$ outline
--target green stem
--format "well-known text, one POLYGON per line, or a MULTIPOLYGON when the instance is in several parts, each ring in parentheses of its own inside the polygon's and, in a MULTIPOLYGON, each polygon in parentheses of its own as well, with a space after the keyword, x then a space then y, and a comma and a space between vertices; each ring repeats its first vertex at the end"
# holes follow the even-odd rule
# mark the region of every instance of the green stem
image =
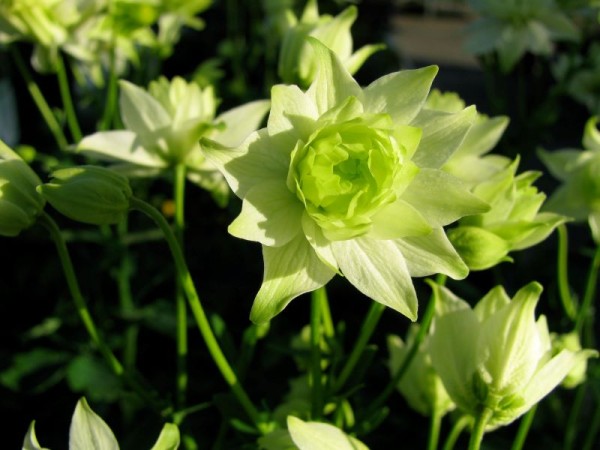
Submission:
POLYGON ((200 300, 183 254, 176 237, 166 220, 158 210, 142 200, 132 197, 130 201, 130 208, 142 212, 154 221, 163 232, 172 254, 183 289, 187 296, 189 305, 197 325, 212 358, 224 379, 248 415, 262 434, 266 432, 260 419, 259 414, 246 393, 223 353, 213 332, 200 300))
POLYGON ((479 450, 482 442, 485 431, 485 427, 491 418, 493 414, 493 412, 490 408, 484 407, 481 411, 476 419, 471 432, 471 436, 469 444, 468 450, 479 450))
POLYGON ((70 291, 78 313, 91 339, 97 347, 107 362, 112 371, 118 376, 122 376, 124 372, 122 365, 104 341, 100 335, 95 324, 81 292, 79 286, 70 255, 67 248, 66 243, 57 225, 51 217, 43 212, 39 219, 39 223, 45 227, 49 232, 56 246, 66 279, 70 291))
MULTIPOLYGON (((582 447, 582 450, 591 450, 597 447, 597 443, 596 436, 600 428, 600 408, 596 407, 595 411, 589 426, 587 427, 586 438, 582 447)), ((595 400, 597 404, 600 402, 600 396, 596 390, 595 400)))
POLYGON ((443 417, 443 413, 442 413, 436 409, 433 412, 430 418, 430 425, 428 442, 427 449, 430 450, 436 450, 438 446, 439 438, 441 423, 443 417))
POLYGON ((62 130, 60 125, 37 84, 33 79, 18 50, 12 45, 9 46, 13 58, 21 76, 22 76, 25 81, 28 90, 32 98, 53 136, 59 148, 64 150, 68 146, 68 142, 62 130))
POLYGON ((574 300, 573 300, 570 289, 568 279, 568 234, 566 225, 562 224, 557 227, 558 237, 557 277, 560 296, 564 311, 570 319, 575 320, 577 314, 574 300))
POLYGON ((466 426, 471 422, 471 417, 466 415, 462 415, 455 423, 448 435, 445 443, 442 450, 453 450, 456 443, 460 435, 463 431, 466 426))
POLYGON ((113 119, 115 115, 117 100, 117 76, 115 64, 116 54, 114 38, 114 32, 111 40, 108 81, 105 104, 103 114, 98 128, 101 131, 108 130, 113 123, 113 119))
POLYGON ((323 410, 323 389, 322 380, 321 357, 321 331, 322 327, 321 323, 322 309, 321 303, 325 300, 325 289, 322 287, 312 292, 311 297, 311 310, 310 329, 311 365, 310 376, 312 391, 312 412, 311 416, 312 420, 320 420, 323 410))
POLYGON ((587 382, 577 387, 577 391, 573 403, 565 428, 563 447, 564 450, 572 450, 578 430, 579 418, 580 414, 586 395, 587 382))
POLYGON ((377 302, 372 302, 368 313, 362 324, 360 332, 350 355, 339 376, 333 386, 332 392, 335 393, 342 389, 350 376, 354 370, 356 365, 361 357, 382 315, 385 310, 385 306, 377 302))
POLYGON ((332 339, 335 335, 335 330, 331 314, 327 293, 325 286, 323 286, 321 295, 322 297, 320 302, 321 310, 321 320, 323 327, 323 331, 326 337, 332 339))
POLYGON ((77 144, 82 138, 82 133, 78 121, 73 102, 69 85, 69 82, 62 54, 58 51, 57 64, 57 75, 59 84, 59 88, 68 125, 74 140, 77 144))
MULTIPOLYGON (((575 321, 575 329, 580 336, 587 318, 591 317, 590 310, 595 296, 598 277, 598 272, 600 268, 600 245, 596 247, 592 262, 590 266, 584 296, 575 321)), ((591 345, 593 342, 585 342, 585 345, 591 345)))
POLYGON ((421 344, 425 338, 435 313, 435 307, 437 296, 435 289, 431 296, 418 331, 403 361, 398 370, 392 377, 390 381, 385 388, 371 404, 367 409, 367 416, 381 408, 385 403, 389 397, 395 390, 400 381, 408 369, 419 349, 421 344))
POLYGON ((519 450, 523 449, 526 439, 532 423, 534 419, 537 408, 537 403, 524 415, 520 422, 519 428, 515 439, 511 448, 511 450, 519 450))
MULTIPOLYGON (((178 409, 184 408, 188 382, 187 365, 188 346, 187 325, 187 316, 186 301, 180 279, 176 278, 176 315, 177 331, 176 335, 177 357, 177 371, 176 386, 177 394, 176 396, 178 409)), ((175 168, 174 193, 175 210, 174 223, 174 231, 180 248, 184 249, 184 238, 185 216, 184 208, 185 202, 185 192, 186 168, 184 164, 178 164, 175 168)))

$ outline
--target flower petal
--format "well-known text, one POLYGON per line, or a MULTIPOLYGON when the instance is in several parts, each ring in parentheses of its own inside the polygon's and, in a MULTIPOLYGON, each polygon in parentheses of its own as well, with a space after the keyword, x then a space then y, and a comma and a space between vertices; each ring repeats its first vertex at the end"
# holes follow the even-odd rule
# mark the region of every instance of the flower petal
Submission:
POLYGON ((422 169, 417 175, 401 197, 405 201, 417 206, 418 211, 422 214, 434 229, 451 223, 467 215, 483 213, 489 211, 489 206, 471 193, 463 182, 451 175, 435 169, 422 169))
POLYGON ((275 136, 269 136, 265 128, 250 135, 246 141, 238 148, 234 149, 225 147, 214 141, 202 139, 201 144, 206 158, 214 164, 224 175, 235 194, 243 198, 251 187, 265 181, 286 179, 290 160, 289 153, 282 152, 279 143, 279 137, 286 133, 281 133, 275 136))
POLYGON ((454 279, 464 279, 468 274, 469 270, 452 245, 441 228, 436 228, 429 234, 425 236, 417 236, 398 239, 394 241, 395 245, 399 248, 404 256, 409 272, 412 277, 418 277, 427 276, 438 273, 442 273, 447 275, 454 279))
POLYGON ((292 131, 297 139, 307 139, 314 129, 314 124, 318 116, 317 106, 311 97, 303 92, 295 85, 275 85, 271 90, 271 101, 272 103, 267 126, 270 134, 273 135, 286 131, 292 131))
POLYGON ((165 127, 171 123, 171 119, 168 113, 160 103, 151 95, 147 91, 136 85, 125 80, 119 80, 120 90, 119 104, 122 119, 127 128, 135 133, 139 136, 143 136, 159 129, 165 127))
POLYGON ((475 107, 469 107, 459 112, 453 113, 423 109, 416 118, 412 121, 411 125, 422 128, 422 138, 415 154, 413 160, 419 167, 438 168, 442 167, 449 158, 459 148, 469 131, 476 116, 476 111, 475 107))
POLYGON ((331 241, 326 238, 323 233, 320 227, 305 211, 302 216, 302 227, 307 239, 317 254, 321 261, 335 271, 339 272, 338 264, 331 247, 331 241))
POLYGON ((275 181, 269 181, 259 184, 250 189, 244 198, 241 213, 229 226, 228 231, 235 237, 259 242, 264 245, 279 247, 286 244, 295 237, 300 230, 301 219, 304 208, 295 195, 288 190, 285 182, 275 181))
POLYGON ((395 124, 412 124, 411 122, 420 111, 426 100, 432 83, 438 71, 437 66, 430 66, 421 69, 400 71, 382 77, 376 80, 364 89, 364 101, 365 110, 370 113, 388 113, 395 124))
POLYGON ((361 292, 376 301, 390 307, 414 321, 417 317, 418 302, 412 281, 403 254, 393 241, 379 240, 362 237, 356 239, 332 242, 332 249, 344 276, 361 292))
POLYGON ((214 122, 225 124, 225 130, 216 129, 211 136, 214 140, 227 147, 239 147, 243 142, 252 132, 256 131, 262 122, 270 107, 270 102, 266 100, 258 100, 241 105, 219 115, 214 122))
POLYGON ((86 400, 83 397, 77 404, 70 426, 69 448, 73 450, 78 450, 82 449, 91 450, 119 450, 119 446, 113 433, 104 420, 91 409, 86 400))
POLYGON ((417 209, 401 199, 395 202, 385 206, 373 217, 373 225, 372 229, 369 233, 369 237, 388 240, 411 236, 420 236, 428 234, 433 230, 417 209))
POLYGON ((330 424, 317 422, 305 422, 300 419, 293 416, 288 416, 287 421, 287 426, 293 441, 299 450, 369 450, 364 444, 357 440, 352 438, 336 427, 330 424))
POLYGON ((283 310, 291 300, 304 293, 312 291, 325 285, 336 273, 322 263, 304 236, 300 234, 287 244, 281 247, 269 247, 263 246, 264 274, 262 285, 254 301, 250 315, 250 319, 255 323, 266 323, 283 310))
POLYGON ((318 62, 318 67, 317 74, 314 81, 309 88, 307 93, 313 100, 317 107, 319 115, 342 103, 349 97, 354 96, 360 98, 362 90, 358 84, 343 65, 337 55, 315 38, 310 37, 306 39, 311 43, 318 62))
POLYGON ((84 155, 101 160, 108 161, 124 161, 147 167, 158 168, 166 167, 167 163, 153 153, 148 152, 145 148, 141 146, 135 135, 132 131, 124 130, 114 131, 98 132, 83 138, 78 145, 76 150, 84 155))

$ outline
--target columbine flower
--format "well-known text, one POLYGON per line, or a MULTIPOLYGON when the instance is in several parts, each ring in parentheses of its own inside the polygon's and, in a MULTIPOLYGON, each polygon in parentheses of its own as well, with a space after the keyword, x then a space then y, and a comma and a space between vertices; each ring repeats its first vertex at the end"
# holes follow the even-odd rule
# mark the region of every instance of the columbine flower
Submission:
MULTIPOLYGON (((578 333, 573 331, 565 334, 561 334, 551 333, 551 339, 553 354, 558 354, 564 349, 574 352, 580 352, 582 349, 578 333)), ((587 366, 587 359, 583 359, 576 365, 575 365, 562 381, 561 386, 571 389, 576 387, 581 384, 586 380, 587 366)))
POLYGON ((229 228, 231 235, 262 243, 265 266, 263 283, 252 308, 251 319, 256 322, 268 321, 298 295, 322 287, 337 273, 342 274, 364 294, 414 320, 417 315, 417 301, 411 277, 441 272, 455 278, 466 277, 468 270, 448 241, 442 227, 465 215, 487 211, 487 205, 468 192, 462 182, 439 169, 461 142, 470 125, 475 110, 471 108, 455 114, 421 110, 437 68, 433 67, 389 74, 362 90, 335 55, 317 40, 311 39, 319 65, 318 77, 305 93, 296 86, 278 85, 272 89, 272 107, 267 127, 253 134, 237 149, 226 149, 205 145, 207 157, 222 171, 233 190, 243 201, 242 212, 229 228))
POLYGON ((537 55, 551 55, 554 50, 554 41, 577 41, 579 37, 579 32, 576 27, 560 9, 555 0, 470 0, 470 4, 480 16, 468 29, 470 35, 466 45, 466 50, 476 55, 481 55, 497 52, 500 69, 504 72, 510 72, 514 66, 527 51, 537 55))
MULTIPOLYGON (((478 112, 473 125, 458 148, 445 163, 441 169, 461 179, 473 187, 491 177, 507 167, 511 163, 510 159, 502 155, 488 154, 498 142, 508 125, 509 118, 505 116, 499 116, 491 118, 484 114, 478 112)), ((443 92, 433 89, 430 94, 425 105, 425 109, 454 113, 463 110, 466 106, 464 101, 454 92, 443 92)))
POLYGON ((260 124, 270 105, 265 101, 255 101, 233 109, 215 118, 217 103, 212 87, 202 89, 194 83, 188 83, 179 76, 170 81, 162 77, 151 83, 147 91, 127 81, 121 81, 120 110, 126 130, 99 132, 84 138, 76 148, 84 154, 100 159, 125 162, 118 168, 129 175, 155 175, 178 164, 186 164, 188 178, 211 192, 219 202, 223 203, 228 191, 221 175, 211 163, 207 162, 198 141, 202 136, 211 138, 225 145, 236 146, 260 124))
POLYGON ((289 10, 287 16, 289 27, 284 36, 280 54, 278 72, 284 83, 297 84, 304 88, 309 86, 316 76, 318 63, 317 58, 306 39, 309 35, 316 38, 338 55, 344 65, 351 74, 355 73, 372 54, 382 49, 384 45, 367 45, 352 53, 353 43, 350 29, 357 17, 357 10, 355 6, 348 7, 337 16, 319 15, 317 0, 308 0, 299 22, 291 10, 289 10))
POLYGON ((521 250, 535 245, 543 240, 560 224, 567 220, 564 216, 546 212, 538 213, 546 197, 533 186, 533 182, 541 175, 537 172, 529 171, 516 175, 519 159, 517 158, 512 164, 486 181, 477 185, 472 192, 492 206, 489 212, 464 218, 459 221, 459 226, 448 231, 448 237, 471 270, 484 270, 504 261, 510 261, 509 252, 521 250))
POLYGON ((466 413, 476 417, 486 408, 493 413, 487 425, 489 429, 510 423, 526 412, 559 384, 576 365, 597 353, 593 350, 573 351, 564 349, 553 357, 547 325, 544 315, 535 321, 534 311, 542 290, 539 284, 531 283, 519 290, 511 300, 500 285, 493 289, 477 303, 474 309, 443 287, 439 287, 441 303, 430 339, 430 353, 433 365, 441 378, 448 393, 457 406, 466 413))
POLYGON ((36 186, 42 182, 31 168, 13 151, 0 140, 0 236, 15 236, 35 223, 38 217, 42 213, 45 203, 41 195, 36 191, 36 186))
POLYGON ((557 211, 578 221, 588 221, 594 241, 600 244, 600 133, 597 128, 598 117, 591 117, 586 124, 583 139, 584 150, 566 149, 550 152, 540 151, 539 156, 552 174, 562 182, 561 186, 552 194, 544 208, 550 211, 557 211))
POLYGON ((51 175, 51 182, 38 186, 38 191, 47 199, 50 204, 62 214, 74 220, 95 225, 105 225, 118 223, 127 216, 129 209, 129 201, 132 195, 128 179, 123 175, 102 167, 88 166, 81 166, 56 170, 51 175))
POLYGON ((318 422, 306 422, 294 416, 288 416, 287 421, 288 430, 277 430, 259 439, 258 443, 260 449, 265 450, 368 450, 367 446, 358 440, 345 434, 342 430, 330 424, 318 422))
MULTIPOLYGON (((425 416, 437 415, 441 417, 456 407, 448 395, 439 376, 432 365, 429 353, 429 338, 426 338, 420 345, 407 370, 397 387, 399 391, 413 409, 425 416)), ((389 366, 391 377, 397 372, 407 356, 418 331, 418 326, 412 325, 409 330, 409 335, 406 343, 398 336, 389 336, 387 341, 390 358, 389 366)))

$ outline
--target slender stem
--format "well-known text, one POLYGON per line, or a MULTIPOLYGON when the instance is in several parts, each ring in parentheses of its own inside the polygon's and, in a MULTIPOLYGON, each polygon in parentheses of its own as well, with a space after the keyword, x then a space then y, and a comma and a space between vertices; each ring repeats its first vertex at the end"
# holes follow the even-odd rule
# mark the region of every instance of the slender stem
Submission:
MULTIPOLYGON (((188 346, 187 325, 187 316, 186 301, 180 279, 176 278, 176 315, 177 331, 176 336, 177 358, 177 367, 176 390, 177 407, 180 409, 184 407, 188 382, 187 365, 188 346)), ((184 249, 184 238, 185 216, 184 208, 185 202, 185 192, 186 168, 184 164, 178 164, 175 168, 174 193, 175 210, 174 223, 174 231, 180 248, 184 249)))
POLYGON ((511 448, 511 450, 522 450, 524 446, 527 436, 534 419, 537 408, 537 403, 524 415, 520 422, 519 428, 515 439, 511 448))
POLYGON ((59 85, 59 88, 67 121, 73 139, 77 144, 82 138, 82 133, 78 121, 73 102, 70 89, 69 82, 62 54, 58 51, 57 64, 57 73, 59 85))
POLYGON ((100 335, 95 324, 81 292, 79 286, 70 255, 67 248, 66 243, 57 225, 51 217, 43 212, 39 219, 39 223, 45 227, 49 232, 56 246, 66 279, 70 291, 78 313, 91 339, 97 347, 107 362, 112 371, 118 376, 122 375, 124 371, 122 365, 104 341, 100 335))
MULTIPOLYGON (((580 307, 576 317, 575 325, 575 329, 580 335, 586 320, 590 315, 590 310, 595 296, 598 277, 598 272, 600 268, 600 245, 596 247, 592 262, 589 271, 584 296, 580 307)), ((591 345, 591 342, 586 342, 585 345, 591 345)))
POLYGON ((392 377, 390 381, 383 391, 376 398, 367 409, 367 416, 371 412, 379 410, 396 388, 396 387, 408 369, 419 349, 420 345, 425 338, 435 313, 435 307, 437 296, 435 290, 430 299, 423 316, 421 325, 401 365, 396 373, 392 377))
POLYGON ((68 142, 62 130, 60 125, 37 84, 33 79, 18 50, 12 45, 9 46, 13 58, 21 76, 22 76, 25 81, 28 90, 32 98, 53 136, 59 148, 64 149, 68 146, 68 142))
POLYGON ((311 418, 318 421, 322 416, 324 400, 323 395, 321 360, 321 314, 322 308, 321 304, 325 297, 325 292, 323 287, 312 292, 311 299, 310 339, 311 353, 310 377, 312 390, 312 405, 311 418))
POLYGON ((246 393, 222 351, 214 334, 200 300, 183 254, 176 237, 166 220, 153 206, 133 196, 130 200, 130 208, 142 212, 154 221, 163 232, 172 254, 176 267, 179 276, 191 310, 199 330, 203 337, 210 354, 224 379, 248 415, 261 433, 266 432, 260 419, 259 414, 246 393))
POLYGON ((442 413, 436 408, 432 413, 430 419, 430 425, 428 442, 427 449, 430 450, 436 450, 438 446, 439 438, 441 423, 443 417, 443 413, 442 413))
POLYGON ((482 442, 485 431, 485 427, 491 418, 493 414, 493 412, 490 408, 484 407, 481 411, 476 419, 471 432, 471 436, 469 444, 468 450, 479 450, 482 442))
POLYGON ((335 382, 333 388, 334 393, 339 391, 343 387, 354 370, 356 365, 361 357, 382 315, 385 310, 385 306, 377 302, 372 302, 368 313, 362 324, 360 332, 350 355, 339 376, 335 382))
POLYGON ((453 427, 448 435, 445 443, 442 450, 453 450, 457 440, 464 429, 472 420, 470 416, 463 415, 455 422, 453 427))
POLYGON ((557 275, 560 298, 565 312, 570 319, 575 320, 577 314, 574 300, 573 300, 570 289, 568 279, 568 234, 566 225, 562 224, 557 227, 558 237, 557 275))
POLYGON ((108 130, 111 126, 115 115, 117 100, 117 73, 115 65, 116 59, 116 49, 115 45, 114 32, 112 33, 109 60, 109 70, 106 97, 103 114, 98 128, 101 131, 108 130))
POLYGON ((332 318, 326 289, 324 285, 321 289, 322 291, 321 295, 322 297, 320 302, 321 310, 321 320, 323 327, 323 332, 327 338, 333 338, 335 335, 335 329, 332 318))

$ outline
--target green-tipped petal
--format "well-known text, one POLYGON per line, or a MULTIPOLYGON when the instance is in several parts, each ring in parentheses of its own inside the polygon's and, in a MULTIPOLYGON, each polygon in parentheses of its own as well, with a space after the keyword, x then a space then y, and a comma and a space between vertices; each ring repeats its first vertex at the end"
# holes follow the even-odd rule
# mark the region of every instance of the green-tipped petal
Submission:
POLYGON ((41 446, 38 441, 35 432, 35 421, 32 421, 29 427, 23 442, 22 450, 50 450, 46 448, 41 446))
POLYGON ((410 275, 414 277, 419 277, 442 273, 447 275, 454 279, 462 279, 466 277, 469 271, 467 266, 460 257, 446 236, 443 229, 434 229, 431 233, 425 236, 410 237, 396 240, 395 244, 401 251, 404 256, 410 275))
POLYGON ((476 116, 476 111, 475 107, 469 107, 458 113, 447 113, 438 111, 423 109, 411 124, 411 125, 422 128, 423 136, 413 160, 419 167, 436 168, 442 167, 449 157, 459 148, 469 131, 476 116))
POLYGON ((411 236, 420 236, 427 235, 432 231, 431 227, 419 212, 418 210, 406 202, 398 199, 397 201, 382 208, 373 218, 373 226, 369 236, 378 239, 394 239, 411 236))
POLYGON ((267 246, 275 246, 279 247, 286 244, 296 236, 301 228, 301 218, 304 211, 303 205, 287 188, 285 184, 280 181, 269 181, 255 186, 248 191, 244 199, 240 215, 230 224, 228 231, 234 236, 240 238, 258 242, 267 246))
POLYGON ((417 208, 432 227, 436 228, 447 225, 467 215, 480 214, 489 211, 489 205, 470 193, 465 183, 451 175, 435 169, 422 169, 416 176, 404 193, 401 198, 417 208))
POLYGON ((166 167, 166 162, 156 155, 147 151, 141 144, 132 131, 124 130, 112 131, 98 132, 83 138, 77 146, 77 152, 96 159, 106 161, 124 161, 145 167, 160 168, 166 167))
POLYGON ((288 429, 293 441, 300 450, 368 450, 368 448, 361 442, 348 436, 335 426, 329 424, 317 422, 305 422, 293 416, 288 416, 287 421, 288 429))
POLYGON ((538 156, 552 175, 556 178, 562 181, 566 180, 569 176, 574 167, 579 162, 583 152, 581 150, 571 149, 567 149, 563 150, 557 150, 552 152, 541 150, 538 151, 538 156))
POLYGON ((367 113, 379 113, 384 112, 390 115, 395 124, 410 124, 420 111, 426 100, 432 83, 438 71, 437 65, 424 68, 398 72, 381 77, 364 89, 363 102, 367 113))
POLYGON ((350 58, 345 61, 345 65, 348 70, 350 74, 355 74, 369 57, 373 55, 373 54, 386 48, 385 44, 372 44, 370 45, 366 45, 362 47, 352 54, 350 58))
POLYGON ((342 103, 350 96, 360 97, 361 93, 361 88, 343 65, 336 54, 326 47, 317 39, 309 37, 308 39, 315 53, 318 62, 317 67, 317 74, 307 93, 313 100, 317 107, 318 113, 322 114, 334 107, 342 103))
POLYGON ((113 433, 106 423, 91 409, 86 400, 83 397, 77 404, 70 426, 69 447, 70 450, 119 450, 119 446, 113 433))
POLYGON ((459 149, 454 154, 454 156, 467 155, 482 155, 492 150, 496 145, 506 129, 509 123, 509 118, 505 116, 498 116, 476 123, 472 126, 459 149))
POLYGON ((585 124, 584 133, 582 141, 584 148, 589 150, 596 151, 600 151, 600 132, 597 127, 600 120, 600 117, 594 116, 589 119, 585 124))
POLYGON ((332 242, 332 248, 342 273, 356 288, 369 297, 401 313, 414 322, 417 318, 418 304, 413 284, 403 254, 393 241, 385 241, 366 238, 362 237, 350 240, 332 242))
POLYGON ((300 90, 297 86, 277 85, 271 89, 271 110, 269 116, 267 127, 271 135, 289 131, 298 139, 307 139, 310 134, 314 131, 315 122, 319 115, 316 103, 305 93, 300 90))
POLYGON ((204 139, 200 142, 206 156, 224 175, 229 185, 236 195, 243 198, 251 187, 265 181, 286 179, 289 166, 289 155, 279 151, 278 142, 278 136, 270 137, 265 128, 250 135, 243 145, 236 149, 227 148, 216 142, 204 139))
POLYGON ((216 128, 212 133, 211 138, 223 145, 229 147, 235 147, 240 146, 243 142, 252 132, 256 131, 263 121, 270 108, 270 102, 265 100, 259 100, 247 103, 232 109, 218 116, 215 120, 216 124, 224 123, 225 129, 216 128))
POLYGON ((447 235, 452 244, 466 264, 472 270, 485 270, 507 260, 507 255, 510 250, 508 242, 487 230, 477 227, 462 226, 449 230, 447 235))
POLYGON ((168 423, 164 425, 158 438, 151 450, 177 450, 179 446, 180 442, 180 433, 176 424, 168 423))
POLYGON ((139 136, 145 136, 171 124, 171 119, 168 113, 160 103, 151 95, 147 91, 125 80, 121 80, 119 83, 121 90, 119 102, 122 119, 127 128, 135 133, 139 136))
POLYGON ((337 261, 331 247, 331 242, 324 235, 321 229, 313 219, 305 212, 302 214, 302 228, 307 239, 323 263, 327 265, 332 270, 339 273, 339 269, 337 261))
POLYGON ((323 286, 334 276, 335 272, 322 263, 304 236, 301 234, 282 247, 269 247, 263 246, 264 274, 262 285, 254 301, 250 315, 250 319, 255 323, 263 323, 269 321, 286 307, 291 300, 304 293, 315 290, 323 286))

